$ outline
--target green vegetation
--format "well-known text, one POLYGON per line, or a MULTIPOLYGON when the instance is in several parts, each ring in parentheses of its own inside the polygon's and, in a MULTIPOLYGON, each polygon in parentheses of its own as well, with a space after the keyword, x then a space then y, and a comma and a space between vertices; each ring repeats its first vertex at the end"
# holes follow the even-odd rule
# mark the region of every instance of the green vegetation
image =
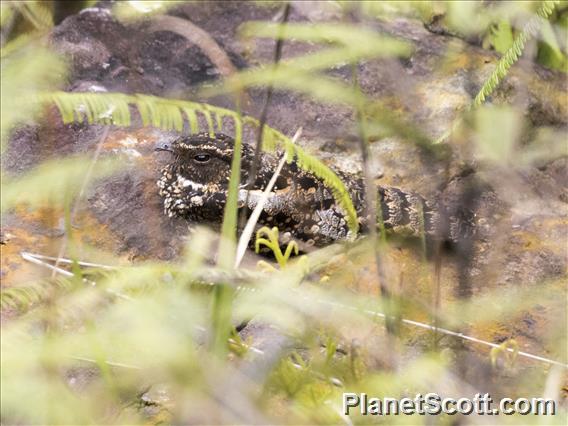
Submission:
MULTIPOLYGON (((544 1, 541 7, 537 10, 535 18, 527 23, 520 33, 511 44, 509 48, 504 53, 492 75, 483 86, 474 100, 473 106, 479 106, 484 102, 486 97, 490 95, 495 89, 501 80, 507 75, 508 71, 519 58, 521 56, 527 40, 537 32, 543 24, 543 20, 547 19, 551 15, 554 10, 555 1, 544 1)), ((502 42, 501 47, 508 44, 502 42)))
MULTIPOLYGON (((212 105, 179 100, 159 98, 145 95, 136 95, 132 96, 121 94, 69 93, 57 92, 41 96, 44 100, 54 102, 61 113, 64 123, 80 122, 86 119, 89 124, 95 123, 131 126, 130 105, 136 106, 145 127, 149 125, 167 130, 184 131, 184 113, 187 118, 192 133, 200 132, 198 114, 203 115, 208 126, 207 130, 212 133, 223 130, 221 125, 215 126, 215 123, 222 123, 225 118, 231 119, 235 124, 239 136, 242 132, 242 125, 246 124, 255 127, 259 126, 258 120, 251 117, 241 117, 234 111, 212 105)), ((335 197, 348 214, 350 228, 356 233, 358 227, 355 211, 344 184, 334 173, 315 157, 308 154, 300 147, 292 143, 289 138, 277 130, 264 125, 263 134, 263 149, 270 152, 279 149, 285 151, 289 161, 295 159, 300 167, 312 172, 321 178, 333 189, 335 197)), ((236 198, 230 204, 236 205, 236 198)), ((233 170, 238 176, 239 170, 233 170)))
MULTIPOLYGON (((218 246, 209 229, 197 227, 176 261, 149 260, 128 262, 101 248, 89 246, 74 238, 73 214, 87 187, 124 170, 117 160, 88 155, 51 159, 19 175, 2 174, 2 215, 26 212, 64 211, 64 242, 59 258, 33 257, 46 274, 32 274, 20 265, 24 283, 2 287, 1 392, 1 424, 217 424, 221 423, 360 424, 430 424, 432 419, 424 416, 379 418, 345 417, 341 412, 342 392, 364 392, 374 396, 402 397, 436 392, 458 398, 469 397, 482 386, 495 397, 536 397, 548 392, 558 399, 567 361, 565 275, 538 282, 499 286, 491 281, 469 297, 455 296, 462 266, 443 265, 439 253, 428 253, 424 236, 421 245, 402 245, 380 232, 373 237, 330 246, 297 258, 298 246, 294 241, 281 251, 278 228, 261 228, 256 235, 255 248, 267 247, 273 252, 278 268, 234 268, 236 248, 240 155, 233 157, 229 195, 218 246), (517 336, 526 337, 512 325, 539 320, 525 346, 517 336), (240 325, 250 322, 273 337, 239 335, 240 325), (92 264, 89 253, 102 264, 92 264)), ((340 23, 250 22, 239 28, 242 38, 263 38, 310 43, 314 51, 274 64, 244 69, 213 85, 207 83, 198 88, 199 97, 229 95, 239 99, 249 90, 268 87, 298 93, 312 100, 351 110, 357 118, 363 149, 393 136, 432 155, 427 159, 448 172, 450 157, 476 164, 484 182, 495 185, 498 196, 508 191, 501 181, 509 169, 530 167, 568 154, 555 128, 531 129, 532 141, 523 140, 523 129, 529 127, 523 110, 512 104, 486 105, 517 64, 531 38, 539 38, 533 60, 558 72, 566 72, 566 35, 567 3, 551 1, 498 3, 490 7, 472 2, 338 2, 329 3, 344 18, 340 23), (398 17, 418 18, 430 26, 436 16, 444 32, 461 38, 476 37, 484 47, 501 55, 474 98, 440 139, 433 138, 402 111, 394 112, 388 100, 368 96, 355 77, 349 84, 329 71, 374 60, 406 61, 414 52, 412 43, 382 34, 359 22, 350 23, 348 15, 371 23, 398 17)), ((246 130, 261 128, 258 119, 205 102, 137 94, 61 92, 71 74, 67 61, 51 49, 47 37, 53 26, 53 11, 46 2, 2 2, 2 97, 1 136, 3 156, 9 149, 14 130, 27 123, 42 122, 53 105, 64 124, 81 123, 131 130, 138 117, 144 126, 180 132, 222 132, 230 121, 238 153, 246 130)), ((316 156, 292 141, 283 131, 262 123, 262 150, 278 151, 324 180, 347 215, 354 236, 359 225, 353 204, 341 179, 316 156)), ((116 12, 127 22, 138 22, 141 3, 152 13, 163 13, 166 2, 121 2, 116 12)), ((491 418, 504 424, 543 424, 537 416, 491 418)), ((566 424, 566 399, 555 417, 545 418, 546 424, 566 424)), ((433 422, 454 425, 455 417, 442 415, 433 422)), ((543 244, 518 233, 527 248, 543 244)), ((5 248, 2 256, 19 256, 5 248)))
POLYGON ((274 254, 276 260, 281 268, 285 268, 292 254, 299 255, 299 249, 296 241, 289 241, 283 254, 279 242, 279 231, 277 227, 270 229, 266 227, 262 227, 257 232, 255 243, 255 250, 258 254, 260 251, 260 246, 263 245, 269 248, 274 254))

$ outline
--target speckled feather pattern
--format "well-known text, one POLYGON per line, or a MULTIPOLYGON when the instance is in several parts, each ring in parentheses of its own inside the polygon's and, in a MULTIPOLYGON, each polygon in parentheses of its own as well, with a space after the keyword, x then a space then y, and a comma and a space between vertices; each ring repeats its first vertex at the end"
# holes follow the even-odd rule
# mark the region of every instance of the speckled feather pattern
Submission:
MULTIPOLYGON (((221 224, 227 195, 234 141, 226 135, 216 134, 213 138, 205 132, 187 137, 180 137, 169 147, 174 159, 162 169, 160 178, 157 183, 164 202, 164 213, 170 217, 178 216, 194 222, 205 222, 216 225, 221 224)), ((302 242, 302 246, 321 246, 337 241, 348 239, 350 234, 343 209, 335 202, 331 191, 322 181, 312 174, 300 169, 294 161, 285 165, 264 207, 259 220, 259 226, 278 226, 283 244, 292 239, 302 242)), ((424 230, 428 238, 438 236, 443 232, 436 203, 425 201, 420 195, 390 187, 378 187, 378 193, 384 226, 394 232, 419 236, 424 230)), ((244 187, 250 165, 254 158, 253 149, 243 143, 241 185, 238 198, 239 209, 246 209, 248 213, 252 212, 276 168, 278 158, 263 152, 258 173, 253 187, 247 191, 244 187)), ((348 188, 359 218, 360 228, 364 232, 369 221, 365 216, 366 211, 362 179, 339 171, 339 176, 348 188)), ((463 232, 472 229, 471 218, 450 218, 446 239, 457 241, 463 232)))

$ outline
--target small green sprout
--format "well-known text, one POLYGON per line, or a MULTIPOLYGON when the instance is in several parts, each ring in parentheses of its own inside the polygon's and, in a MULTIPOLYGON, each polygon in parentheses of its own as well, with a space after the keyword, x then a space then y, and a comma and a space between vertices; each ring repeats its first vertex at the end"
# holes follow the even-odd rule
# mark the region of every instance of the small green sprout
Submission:
POLYGON ((270 228, 266 227, 262 227, 256 232, 255 252, 259 253, 261 243, 272 250, 281 269, 287 265, 289 259, 292 254, 299 255, 299 248, 296 241, 289 242, 284 253, 282 252, 279 241, 279 231, 277 227, 270 228))
POLYGON ((491 363, 493 367, 497 367, 497 362, 500 356, 502 356, 504 360, 504 368, 510 368, 513 366, 518 354, 519 350, 519 346, 515 339, 508 339, 500 345, 491 349, 490 354, 491 363))

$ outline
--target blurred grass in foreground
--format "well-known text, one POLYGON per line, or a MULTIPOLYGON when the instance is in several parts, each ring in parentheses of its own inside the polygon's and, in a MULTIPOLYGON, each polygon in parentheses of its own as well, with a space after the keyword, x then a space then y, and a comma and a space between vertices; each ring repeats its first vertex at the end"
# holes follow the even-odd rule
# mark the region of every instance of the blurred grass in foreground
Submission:
MULTIPOLYGON (((212 238, 205 230, 193 235, 179 263, 150 262, 109 270, 74 270, 74 277, 49 278, 2 292, 2 308, 19 313, 2 323, 1 398, 3 424, 265 423, 284 422, 292 424, 365 423, 370 419, 341 416, 341 392, 346 391, 398 397, 430 392, 452 397, 471 396, 478 390, 471 382, 478 378, 493 392, 492 397, 542 396, 549 383, 561 380, 565 371, 518 358, 512 365, 489 357, 489 350, 431 330, 408 327, 400 320, 413 319, 468 333, 485 333, 521 318, 524 312, 538 305, 547 307, 547 328, 538 336, 549 357, 566 363, 566 289, 563 280, 496 289, 491 288, 466 300, 450 296, 435 307, 436 276, 419 254, 409 263, 406 281, 395 267, 386 275, 392 288, 398 286, 388 307, 397 324, 396 333, 387 333, 381 315, 387 307, 379 292, 375 270, 366 284, 369 291, 352 291, 361 270, 373 264, 370 241, 363 239, 345 247, 333 246, 313 253, 302 260, 289 260, 283 269, 266 273, 211 267, 203 256, 209 252, 212 238), (242 340, 233 328, 219 328, 227 322, 235 326, 249 320, 276 327, 285 344, 259 351, 255 341, 242 340), (221 284, 230 290, 227 300, 215 302, 215 292, 221 284)), ((322 44, 324 49, 278 66, 243 71, 207 91, 232 93, 248 87, 271 85, 283 90, 293 90, 320 101, 357 106, 360 101, 350 86, 324 74, 322 70, 379 57, 407 58, 413 47, 353 24, 321 25, 289 24, 289 32, 280 33, 275 24, 255 22, 242 28, 245 36, 280 37, 322 44)), ((63 116, 71 104, 70 121, 86 118, 110 125, 127 125, 129 101, 116 95, 110 116, 101 116, 113 103, 112 95, 80 99, 85 108, 76 108, 77 95, 59 95, 54 89, 65 81, 65 63, 45 47, 3 45, 2 76, 2 146, 15 125, 31 119, 48 92, 56 100, 63 116)), ((490 182, 499 178, 494 169, 511 167, 511 154, 523 167, 565 154, 552 129, 542 128, 534 144, 520 145, 523 112, 512 108, 486 106, 471 112, 455 139, 464 139, 490 182)), ((434 8, 413 2, 364 2, 361 11, 368 16, 418 15, 426 21, 436 15, 444 16, 449 31, 482 37, 486 45, 503 54, 511 47, 522 23, 533 16, 541 2, 497 4, 487 8, 475 3, 428 3, 434 8)), ((24 203, 32 207, 46 202, 67 207, 80 190, 89 158, 83 157, 42 165, 23 177, 3 179, 2 212, 24 203)), ((379 100, 363 98, 363 111, 371 127, 428 146, 433 142, 403 118, 391 116, 379 100)), ((547 66, 565 67, 565 47, 555 41, 565 25, 566 7, 553 11, 552 35, 547 27, 541 36, 538 59, 547 66)), ((179 100, 147 100, 137 104, 150 124, 169 128, 184 127, 179 100)), ((376 423, 428 423, 432 419, 420 417, 389 417, 376 423)), ((397 247, 386 246, 380 255, 394 264, 401 263, 397 247)), ((21 13, 42 29, 47 21, 27 6, 21 13)), ((110 175, 117 165, 100 161, 93 179, 110 175)), ((542 423, 540 418, 514 416, 497 420, 504 423, 542 423)), ((565 425, 566 409, 561 406, 559 415, 545 421, 565 425)), ((190 128, 196 127, 195 108, 184 109, 190 128)), ((2 26, 7 12, 16 13, 18 9, 2 2, 2 26)), ((453 416, 438 417, 439 424, 454 424, 453 416)), ((357 7, 354 3, 337 2, 348 10, 357 7)), ((319 168, 306 153, 305 163, 319 168)))

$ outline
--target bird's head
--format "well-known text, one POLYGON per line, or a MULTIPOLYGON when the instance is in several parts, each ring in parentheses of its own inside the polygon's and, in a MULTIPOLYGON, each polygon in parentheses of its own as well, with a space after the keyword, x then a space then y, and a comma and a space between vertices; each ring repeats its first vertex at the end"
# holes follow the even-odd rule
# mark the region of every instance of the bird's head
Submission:
MULTIPOLYGON (((234 141, 231 137, 218 133, 212 136, 208 133, 200 133, 195 135, 179 137, 171 143, 164 144, 155 150, 166 151, 172 153, 174 169, 185 179, 203 185, 215 185, 221 187, 228 187, 234 150, 234 141)), ((242 153, 241 176, 245 175, 248 167, 251 148, 243 144, 242 153)))

